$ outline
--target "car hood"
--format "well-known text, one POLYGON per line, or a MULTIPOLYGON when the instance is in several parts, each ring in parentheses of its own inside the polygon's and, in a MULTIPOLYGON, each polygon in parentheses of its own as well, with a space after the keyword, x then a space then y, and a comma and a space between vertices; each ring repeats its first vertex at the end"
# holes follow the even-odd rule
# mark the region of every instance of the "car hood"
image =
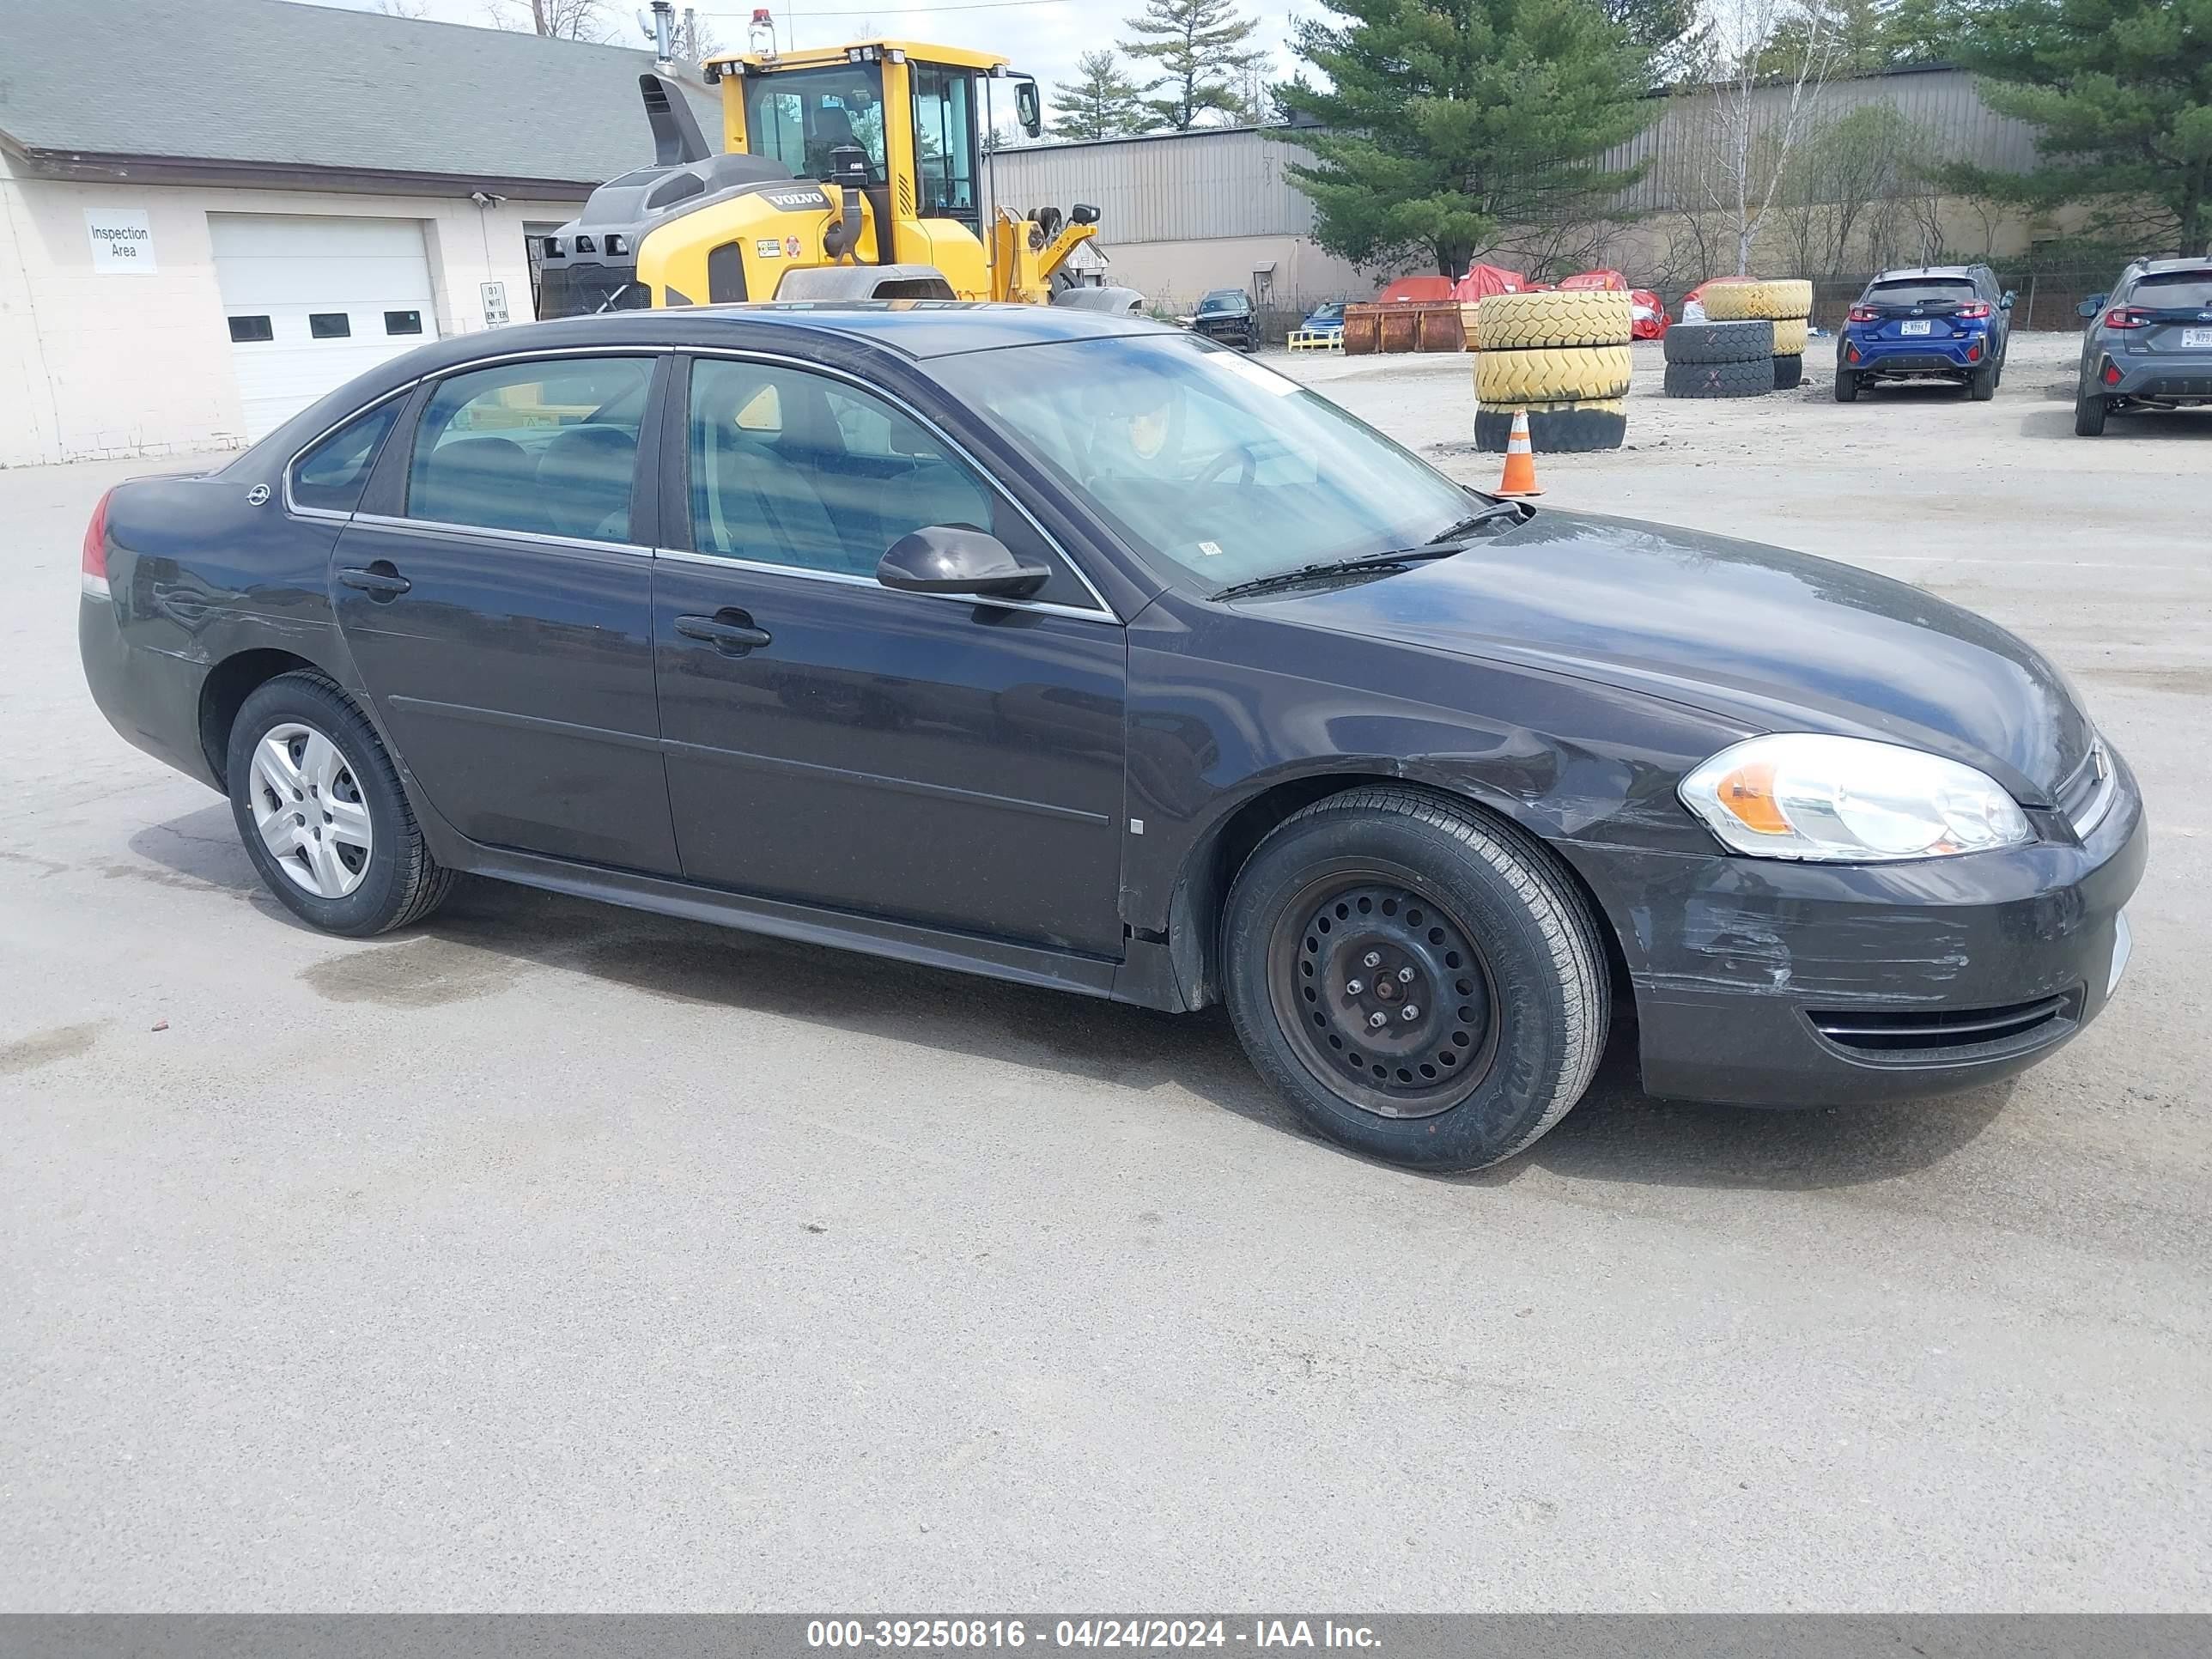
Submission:
POLYGON ((1370 581, 1285 595, 1285 619, 1495 661, 1517 663, 1641 690, 1759 730, 1809 730, 1904 743, 1980 767, 2028 805, 2046 805, 2086 757, 2094 734, 2069 685, 2041 654, 1996 624, 1905 584, 1832 561, 1680 528, 1547 510, 1524 526, 1455 555, 1370 581))

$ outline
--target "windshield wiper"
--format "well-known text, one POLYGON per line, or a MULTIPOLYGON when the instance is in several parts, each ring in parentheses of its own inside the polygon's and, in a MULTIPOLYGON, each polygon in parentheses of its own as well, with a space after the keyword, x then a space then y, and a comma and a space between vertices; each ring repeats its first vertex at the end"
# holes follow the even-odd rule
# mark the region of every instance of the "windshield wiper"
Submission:
POLYGON ((1401 568, 1412 563, 1449 556, 1463 550, 1467 538, 1475 529, 1509 517, 1521 522, 1522 503, 1500 500, 1449 527, 1419 546, 1345 560, 1320 562, 1231 585, 1210 596, 1217 601, 1312 584, 1341 576, 1401 568))

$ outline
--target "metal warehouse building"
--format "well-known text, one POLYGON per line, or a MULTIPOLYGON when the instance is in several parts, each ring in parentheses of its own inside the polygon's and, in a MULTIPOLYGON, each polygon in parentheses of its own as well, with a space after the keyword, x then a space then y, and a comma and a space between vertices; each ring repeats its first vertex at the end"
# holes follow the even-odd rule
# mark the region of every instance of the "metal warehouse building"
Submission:
MULTIPOLYGON (((592 185, 653 154, 635 83, 651 53, 270 0, 91 0, 58 9, 44 0, 0 0, 0 36, 9 58, 0 81, 0 466, 177 452, 248 441, 351 374, 428 339, 532 317, 531 253, 527 240, 568 218, 592 185)), ((696 100, 710 131, 720 118, 703 88, 696 100)))

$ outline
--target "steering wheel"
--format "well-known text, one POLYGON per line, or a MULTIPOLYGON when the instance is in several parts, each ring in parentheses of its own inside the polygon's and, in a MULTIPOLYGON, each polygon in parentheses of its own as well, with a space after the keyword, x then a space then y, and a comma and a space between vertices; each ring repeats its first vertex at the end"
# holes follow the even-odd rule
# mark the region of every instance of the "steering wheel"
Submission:
POLYGON ((1250 486, 1255 480, 1258 458, 1251 446, 1239 444, 1224 449, 1204 466, 1193 482, 1195 486, 1202 486, 1212 483, 1224 471, 1231 462, 1242 460, 1238 481, 1240 486, 1250 486))

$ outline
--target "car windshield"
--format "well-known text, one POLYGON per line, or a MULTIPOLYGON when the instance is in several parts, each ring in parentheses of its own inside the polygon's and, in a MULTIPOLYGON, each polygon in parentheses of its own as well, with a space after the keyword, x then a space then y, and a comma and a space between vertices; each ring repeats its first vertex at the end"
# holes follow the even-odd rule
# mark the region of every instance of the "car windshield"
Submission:
POLYGON ((1206 295, 1201 301, 1198 310, 1202 313, 1240 310, 1243 307, 1244 295, 1237 292, 1218 292, 1206 295))
POLYGON ((2152 272, 2139 278, 2130 294, 2130 302, 2150 308, 2180 308, 2212 307, 2212 270, 2152 272))
POLYGON ((940 358, 933 367, 942 382, 1087 500, 1163 576, 1185 575, 1206 592, 1316 564, 1416 547, 1465 520, 1481 501, 1333 404, 1238 355, 1189 335, 1144 333, 940 358))
POLYGON ((1865 296, 1867 303, 1904 306, 1972 302, 1979 296, 1972 280, 1962 278, 1922 278, 1875 283, 1865 296))

